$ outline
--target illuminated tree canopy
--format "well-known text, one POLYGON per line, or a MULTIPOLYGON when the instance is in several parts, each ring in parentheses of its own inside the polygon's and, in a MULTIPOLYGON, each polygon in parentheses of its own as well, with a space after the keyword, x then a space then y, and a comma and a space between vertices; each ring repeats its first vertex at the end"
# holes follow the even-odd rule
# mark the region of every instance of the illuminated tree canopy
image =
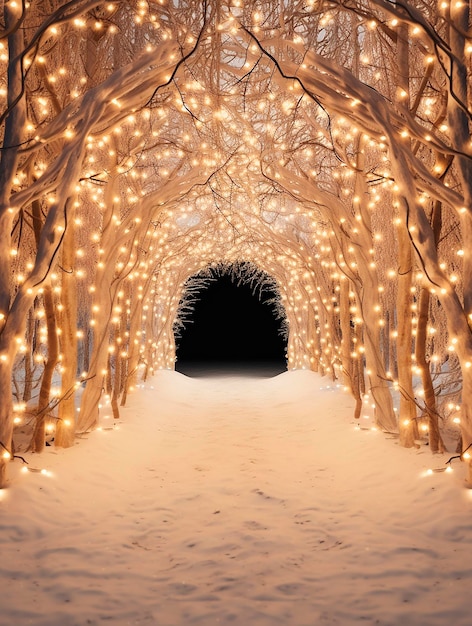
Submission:
POLYGON ((288 328, 288 369, 309 368, 341 380, 355 397, 358 418, 364 401, 373 404, 378 427, 398 434, 403 445, 412 447, 425 429, 433 452, 445 450, 440 427, 460 422, 460 452, 467 461, 472 440, 472 147, 470 140, 472 44, 468 3, 373 0, 267 2, 255 0, 116 0, 105 2, 94 0, 4 1, 0 51, 1 149, 0 161, 0 440, 3 451, 1 485, 5 485, 8 460, 15 454, 15 429, 28 420, 34 425, 30 447, 40 452, 49 426, 54 425, 56 446, 71 446, 75 433, 91 430, 98 424, 101 397, 109 394, 115 415, 136 381, 175 363, 175 331, 189 278, 216 266, 250 267, 274 281, 288 328))

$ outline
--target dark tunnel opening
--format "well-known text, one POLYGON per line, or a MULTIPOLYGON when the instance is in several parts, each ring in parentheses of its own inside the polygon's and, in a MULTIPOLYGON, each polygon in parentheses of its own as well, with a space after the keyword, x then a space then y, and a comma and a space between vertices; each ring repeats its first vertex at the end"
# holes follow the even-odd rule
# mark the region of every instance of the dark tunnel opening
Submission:
POLYGON ((233 278, 228 274, 219 275, 214 272, 209 283, 195 293, 193 311, 186 314, 183 328, 176 334, 176 370, 190 376, 217 374, 247 373, 251 375, 272 376, 286 371, 286 356, 287 344, 283 332, 284 320, 277 316, 275 303, 278 299, 278 294, 271 286, 264 283, 256 288, 252 285, 233 278))

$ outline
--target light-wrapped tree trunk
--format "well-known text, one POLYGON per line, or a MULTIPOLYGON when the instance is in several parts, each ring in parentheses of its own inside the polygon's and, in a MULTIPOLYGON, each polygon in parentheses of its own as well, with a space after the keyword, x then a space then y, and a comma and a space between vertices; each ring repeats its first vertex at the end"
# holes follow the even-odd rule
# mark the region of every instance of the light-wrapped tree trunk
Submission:
POLYGON ((400 395, 399 427, 400 443, 406 447, 412 447, 418 436, 418 431, 416 419, 416 407, 412 379, 412 369, 413 365, 412 354, 413 347, 412 324, 412 299, 411 294, 413 266, 413 257, 407 229, 402 226, 397 231, 398 254, 397 307, 397 353, 398 383, 400 395))
POLYGON ((58 407, 58 417, 54 444, 59 447, 69 447, 73 445, 75 437, 76 411, 75 403, 78 371, 77 370, 78 353, 77 342, 77 291, 75 268, 76 270, 76 257, 74 223, 70 215, 63 243, 62 254, 62 278, 61 301, 62 306, 61 315, 61 331, 60 340, 62 361, 61 376, 61 400, 58 407))
POLYGON ((3 148, 0 157, 0 399, 0 478, 0 488, 4 487, 7 480, 6 465, 11 457, 13 426, 13 406, 11 388, 13 361, 15 354, 15 328, 12 333, 7 326, 7 315, 10 303, 10 244, 10 236, 12 227, 13 213, 10 208, 11 192, 18 162, 18 147, 22 143, 26 117, 26 103, 23 88, 21 65, 21 53, 23 49, 23 30, 17 27, 22 16, 21 3, 4 3, 4 22, 6 31, 10 33, 7 40, 9 57, 7 92, 7 104, 9 108, 4 127, 3 148))
MULTIPOLYGON (((412 292, 414 263, 409 231, 407 223, 400 223, 397 229, 398 268, 396 309, 397 317, 397 357, 398 383, 400 394, 399 428, 400 442, 404 447, 412 447, 418 437, 418 429, 416 419, 416 407, 413 388, 412 373, 413 362, 412 357, 413 345, 412 322, 412 292)), ((397 76, 398 88, 401 92, 398 106, 401 114, 408 115, 410 96, 409 29, 408 24, 402 23, 398 29, 396 49, 398 57, 397 76)))
POLYGON ((31 446, 32 452, 41 452, 45 445, 46 421, 49 416, 50 395, 53 376, 58 362, 59 352, 59 344, 58 340, 54 298, 53 292, 50 285, 45 285, 43 292, 43 298, 47 331, 47 346, 48 354, 44 364, 36 413, 36 421, 31 446))

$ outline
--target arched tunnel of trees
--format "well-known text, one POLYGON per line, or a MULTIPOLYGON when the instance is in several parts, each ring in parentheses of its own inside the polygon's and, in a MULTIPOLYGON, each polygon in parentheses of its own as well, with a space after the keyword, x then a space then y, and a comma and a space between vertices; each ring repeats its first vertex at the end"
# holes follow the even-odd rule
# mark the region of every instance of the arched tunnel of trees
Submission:
MULTIPOLYGON (((39 452, 52 428, 55 446, 71 446, 77 433, 89 432, 99 424, 103 395, 109 397, 116 417, 136 383, 176 364, 175 328, 182 322, 180 304, 190 278, 209 268, 247 263, 257 278, 271 276, 285 314, 287 369, 310 369, 339 382, 355 397, 357 419, 365 402, 374 407, 376 424, 410 448, 422 437, 433 452, 444 450, 443 433, 453 431, 460 458, 470 464, 472 440, 472 43, 468 3, 295 0, 291 3, 256 0, 158 0, 42 0, 28 2, 4 1, 0 29, 0 448, 0 486, 7 484, 7 463, 27 448, 39 452)), ((217 309, 202 302, 206 320, 217 309)), ((179 359, 190 346, 184 334, 179 359)))
MULTIPOLYGON (((198 275, 187 282, 198 284, 193 289, 193 305, 180 324, 181 328, 176 330, 176 369, 184 373, 210 369, 222 370, 243 369, 255 372, 259 368, 270 373, 278 373, 286 369, 286 353, 287 347, 285 321, 277 305, 280 295, 263 277, 262 282, 246 281, 229 268, 225 273, 211 272, 207 278, 198 275), (201 286, 197 286, 200 281, 205 283, 201 286)), ((193 288, 189 284, 186 289, 193 288)))

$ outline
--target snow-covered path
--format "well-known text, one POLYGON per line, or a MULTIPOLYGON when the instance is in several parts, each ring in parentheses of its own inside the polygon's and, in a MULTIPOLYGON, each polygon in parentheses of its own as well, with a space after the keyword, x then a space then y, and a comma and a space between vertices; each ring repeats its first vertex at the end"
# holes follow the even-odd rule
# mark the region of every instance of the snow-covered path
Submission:
POLYGON ((368 624, 422 626, 469 625, 472 572, 471 491, 462 488, 462 470, 423 477, 426 467, 440 464, 445 459, 431 457, 427 449, 412 452, 400 448, 380 432, 353 429, 350 397, 313 373, 299 370, 270 379, 226 378, 191 379, 175 372, 161 372, 132 398, 117 428, 91 434, 69 451, 50 449, 40 457, 29 456, 32 465, 49 469, 51 476, 13 471, 12 488, 1 493, 0 532, 1 625, 69 626, 143 624, 169 626, 228 624, 239 626, 298 626, 368 624))

